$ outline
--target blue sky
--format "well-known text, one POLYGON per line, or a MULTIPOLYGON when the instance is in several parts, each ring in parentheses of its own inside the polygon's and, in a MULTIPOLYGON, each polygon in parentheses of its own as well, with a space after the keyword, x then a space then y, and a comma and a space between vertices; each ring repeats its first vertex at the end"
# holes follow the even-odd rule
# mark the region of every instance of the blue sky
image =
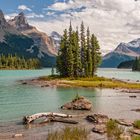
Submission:
POLYGON ((72 21, 73 27, 80 25, 81 21, 84 21, 85 25, 90 27, 92 33, 96 34, 100 43, 101 47, 103 53, 107 53, 108 51, 112 50, 121 42, 128 42, 132 40, 140 37, 140 0, 134 1, 136 0, 0 0, 0 9, 2 9, 5 15, 5 18, 8 20, 12 18, 22 11, 24 12, 26 16, 29 23, 30 24, 37 27, 41 31, 45 32, 49 35, 52 31, 56 31, 62 34, 64 29, 68 27, 70 20, 72 21))

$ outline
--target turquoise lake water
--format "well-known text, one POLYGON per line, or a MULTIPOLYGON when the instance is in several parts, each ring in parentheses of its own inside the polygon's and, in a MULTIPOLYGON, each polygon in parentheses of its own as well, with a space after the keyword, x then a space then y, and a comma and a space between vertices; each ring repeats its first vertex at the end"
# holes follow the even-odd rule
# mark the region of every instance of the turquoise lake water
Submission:
MULTIPOLYGON (((102 113, 110 116, 111 117, 119 118, 128 119, 132 120, 140 118, 140 113, 132 112, 131 109, 140 108, 140 96, 138 93, 136 99, 130 99, 129 94, 114 90, 106 89, 101 90, 97 89, 73 88, 49 88, 51 87, 42 88, 37 86, 27 85, 22 85, 19 80, 35 78, 37 77, 51 74, 51 69, 44 69, 40 70, 22 70, 16 71, 18 70, 10 71, 6 70, 0 71, 0 133, 6 133, 9 125, 13 127, 8 131, 12 132, 16 129, 22 129, 17 126, 17 123, 22 121, 23 116, 32 114, 40 112, 63 112, 60 110, 60 106, 74 98, 77 93, 88 98, 93 104, 93 108, 92 112, 102 113)), ((105 69, 99 69, 96 75, 112 78, 127 79, 135 81, 140 80, 140 72, 133 72, 130 70, 105 69)), ((65 112, 63 113, 67 113, 71 114, 76 112, 65 112)))

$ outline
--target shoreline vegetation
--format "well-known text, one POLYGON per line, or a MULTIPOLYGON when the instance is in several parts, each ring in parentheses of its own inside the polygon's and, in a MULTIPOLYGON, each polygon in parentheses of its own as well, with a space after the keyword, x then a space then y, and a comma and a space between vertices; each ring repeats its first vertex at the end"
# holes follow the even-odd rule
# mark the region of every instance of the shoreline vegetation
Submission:
POLYGON ((34 58, 26 59, 24 57, 20 57, 15 54, 16 55, 10 55, 10 54, 7 56, 2 54, 1 56, 0 54, 0 70, 27 70, 34 69, 38 69, 40 68, 40 64, 39 60, 34 58))
POLYGON ((34 79, 30 80, 22 81, 22 84, 27 84, 40 85, 42 87, 73 87, 77 87, 94 88, 105 88, 118 89, 135 90, 140 90, 140 85, 139 81, 137 81, 138 83, 127 82, 119 80, 112 78, 112 79, 101 77, 96 76, 92 77, 74 78, 64 78, 58 75, 55 75, 51 76, 47 76, 39 77, 38 79, 34 79))

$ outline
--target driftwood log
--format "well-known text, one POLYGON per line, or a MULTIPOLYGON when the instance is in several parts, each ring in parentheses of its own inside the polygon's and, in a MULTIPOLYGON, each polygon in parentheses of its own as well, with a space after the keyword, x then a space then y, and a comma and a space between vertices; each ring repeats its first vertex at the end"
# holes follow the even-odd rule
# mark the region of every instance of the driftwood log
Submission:
POLYGON ((78 123, 78 122, 70 120, 65 120, 61 118, 70 118, 74 117, 74 115, 70 115, 58 113, 46 112, 48 113, 40 113, 34 114, 30 116, 25 116, 23 119, 23 123, 25 124, 29 124, 36 120, 40 118, 45 118, 45 120, 41 123, 45 123, 50 122, 52 121, 57 122, 69 123, 74 124, 78 123), (59 117, 59 119, 57 118, 55 117, 59 117))

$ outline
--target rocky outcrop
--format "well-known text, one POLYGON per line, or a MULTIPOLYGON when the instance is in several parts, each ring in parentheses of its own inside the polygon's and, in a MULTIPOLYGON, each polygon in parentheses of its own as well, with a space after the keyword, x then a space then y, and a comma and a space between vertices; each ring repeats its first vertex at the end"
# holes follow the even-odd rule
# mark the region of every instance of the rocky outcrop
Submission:
POLYGON ((76 98, 71 102, 64 104, 66 105, 61 106, 62 109, 75 110, 91 110, 92 106, 92 103, 84 97, 82 96, 76 98))

